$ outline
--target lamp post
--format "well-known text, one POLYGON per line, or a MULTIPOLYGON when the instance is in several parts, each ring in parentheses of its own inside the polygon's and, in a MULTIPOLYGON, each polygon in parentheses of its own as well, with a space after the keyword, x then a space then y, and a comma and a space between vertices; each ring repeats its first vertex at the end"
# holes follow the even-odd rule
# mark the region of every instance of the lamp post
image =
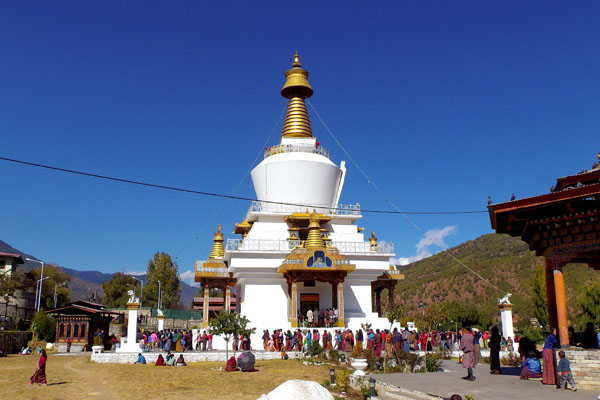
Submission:
MULTIPOLYGON (((38 288, 36 284, 36 312, 39 312, 39 306, 41 295, 41 289, 42 287, 40 282, 39 297, 38 296, 38 288)), ((26 258, 26 260, 39 263, 41 264, 41 271, 40 278, 43 277, 44 273, 44 267, 45 263, 43 261, 35 260, 30 258, 26 258)))
POLYGON ((158 281, 158 295, 157 308, 160 309, 161 309, 161 302, 162 298, 161 293, 161 284, 160 280, 156 280, 158 281))
POLYGON ((36 284, 36 288, 39 287, 39 293, 36 299, 36 311, 39 312, 41 304, 42 288, 43 281, 50 278, 51 277, 47 276, 46 277, 39 279, 36 284))
POLYGON ((140 308, 142 304, 143 292, 143 286, 144 284, 142 279, 137 278, 133 276, 132 277, 133 279, 138 280, 141 284, 140 301, 140 308))
POLYGON ((57 308, 57 287, 66 285, 66 282, 59 284, 55 284, 54 297, 54 308, 57 308))
POLYGON ((335 369, 331 368, 330 371, 330 386, 334 387, 335 385, 336 387, 335 376, 335 369))

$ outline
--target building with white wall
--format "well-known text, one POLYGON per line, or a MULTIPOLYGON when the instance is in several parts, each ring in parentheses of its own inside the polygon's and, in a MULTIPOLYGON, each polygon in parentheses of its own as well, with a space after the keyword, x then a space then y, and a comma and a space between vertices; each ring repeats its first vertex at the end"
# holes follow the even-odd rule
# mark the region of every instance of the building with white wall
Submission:
POLYGON ((357 223, 362 217, 359 204, 344 205, 339 203, 346 175, 344 160, 338 165, 331 161, 329 153, 313 135, 304 99, 314 94, 308 80, 308 72, 303 69, 296 53, 292 68, 286 72, 286 81, 281 93, 289 102, 279 144, 266 148, 263 161, 251 171, 251 175, 257 198, 250 206, 241 223, 235 225, 234 232, 242 237, 225 240, 219 230, 215 236, 215 246, 207 262, 196 262, 196 281, 201 282, 203 287, 221 287, 228 292, 232 286, 237 294, 237 311, 246 316, 258 332, 252 341, 259 341, 263 329, 292 329, 298 326, 308 310, 335 308, 338 314, 337 326, 358 329, 362 323, 370 323, 375 327, 389 327, 387 319, 382 317, 380 297, 382 288, 393 288, 397 279, 404 277, 389 264, 394 254, 393 243, 378 241, 373 230, 368 240, 357 223))

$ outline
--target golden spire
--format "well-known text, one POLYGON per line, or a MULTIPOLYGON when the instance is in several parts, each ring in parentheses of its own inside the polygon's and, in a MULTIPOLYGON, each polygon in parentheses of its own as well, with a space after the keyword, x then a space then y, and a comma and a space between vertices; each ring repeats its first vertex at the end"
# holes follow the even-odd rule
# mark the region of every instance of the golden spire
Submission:
POLYGON ((289 102, 281 135, 283 137, 309 138, 312 137, 312 132, 309 118, 304 100, 312 96, 313 90, 308 81, 309 72, 301 68, 298 53, 296 52, 294 57, 294 61, 291 68, 285 72, 286 77, 286 81, 281 91, 282 96, 289 99, 289 102))
POLYGON ((223 258, 224 256, 224 249, 223 245, 224 239, 223 235, 221 232, 221 227, 222 226, 218 225, 218 229, 214 236, 213 241, 214 242, 211 253, 210 252, 209 258, 223 258))
POLYGON ((305 242, 305 248, 325 248, 324 242, 322 238, 320 230, 321 228, 319 220, 318 215, 314 209, 310 216, 310 223, 308 227, 309 231, 307 238, 305 242))
POLYGON ((370 250, 372 251, 376 251, 377 249, 378 242, 377 239, 375 235, 375 231, 373 229, 369 240, 370 244, 370 250))

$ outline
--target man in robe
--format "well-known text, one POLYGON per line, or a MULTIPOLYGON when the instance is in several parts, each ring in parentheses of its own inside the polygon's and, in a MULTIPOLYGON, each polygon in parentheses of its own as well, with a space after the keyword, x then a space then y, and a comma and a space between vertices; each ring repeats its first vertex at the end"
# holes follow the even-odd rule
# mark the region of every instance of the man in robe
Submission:
POLYGON ((466 368, 469 374, 462 379, 474 381, 475 377, 473 371, 476 365, 476 359, 474 349, 473 336, 470 328, 466 327, 463 334, 461 338, 459 349, 463 351, 463 363, 462 361, 463 368, 466 368))

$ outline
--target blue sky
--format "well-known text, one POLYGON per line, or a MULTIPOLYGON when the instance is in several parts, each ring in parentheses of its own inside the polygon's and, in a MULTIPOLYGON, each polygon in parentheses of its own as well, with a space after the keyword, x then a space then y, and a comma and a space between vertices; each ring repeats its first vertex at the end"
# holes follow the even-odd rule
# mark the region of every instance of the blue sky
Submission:
MULTIPOLYGON (((315 92, 311 102, 360 167, 404 211, 484 210, 488 194, 497 202, 546 193, 556 178, 590 168, 600 147, 600 45, 600 2, 430 2, 387 2, 372 6, 363 2, 323 3, 252 2, 246 5, 191 2, 1 2, 0 11, 0 156, 155 183, 251 197, 255 196, 249 177, 242 179, 255 160, 286 103, 279 92, 297 49, 315 92)), ((106 271, 141 271, 157 249, 177 257, 180 272, 191 270, 195 259, 206 258, 217 222, 229 233, 242 218, 250 204, 140 187, 53 172, 0 161, 0 238, 23 251, 67 267, 106 271)), ((410 217, 422 230, 417 230, 401 216, 366 215, 359 225, 376 231, 379 240, 394 241, 398 258, 413 259, 491 232, 488 214, 410 217)), ((350 163, 342 203, 359 203, 367 209, 392 209, 350 163)), ((331 152, 333 162, 349 161, 311 111, 312 131, 331 152)), ((280 123, 268 144, 279 141, 280 123)))

